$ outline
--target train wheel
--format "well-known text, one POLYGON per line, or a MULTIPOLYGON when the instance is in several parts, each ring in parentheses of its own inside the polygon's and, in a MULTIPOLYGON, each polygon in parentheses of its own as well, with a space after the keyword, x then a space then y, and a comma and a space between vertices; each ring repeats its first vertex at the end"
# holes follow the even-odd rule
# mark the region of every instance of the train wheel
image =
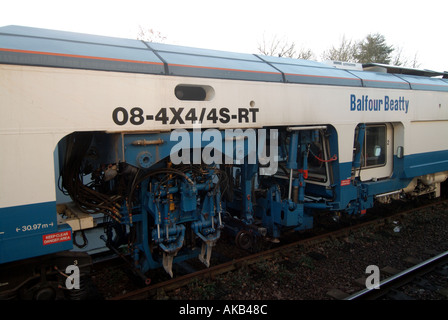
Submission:
POLYGON ((235 239, 235 241, 238 247, 244 250, 248 250, 252 248, 254 243, 253 238, 253 237, 251 234, 244 230, 241 230, 237 235, 235 239))

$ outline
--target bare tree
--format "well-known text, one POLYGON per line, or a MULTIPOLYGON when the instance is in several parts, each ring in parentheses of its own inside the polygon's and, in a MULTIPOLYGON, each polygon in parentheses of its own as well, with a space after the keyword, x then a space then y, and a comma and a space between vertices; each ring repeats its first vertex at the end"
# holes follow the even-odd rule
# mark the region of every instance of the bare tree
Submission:
POLYGON ((299 59, 310 59, 314 57, 314 54, 311 49, 302 48, 298 51, 297 51, 295 42, 291 42, 286 39, 280 39, 275 35, 271 40, 267 40, 263 34, 263 39, 261 43, 258 43, 258 51, 262 54, 268 56, 272 56, 292 58, 299 59))
POLYGON ((417 55, 418 57, 418 52, 416 52, 413 59, 411 60, 410 67, 415 68, 420 68, 422 63, 418 62, 417 55))
POLYGON ((295 58, 300 59, 310 60, 311 59, 315 59, 315 56, 312 50, 311 49, 301 48, 299 52, 297 54, 295 58))
POLYGON ((403 56, 403 48, 399 47, 398 47, 394 49, 394 53, 395 53, 392 59, 392 64, 398 66, 408 67, 413 68, 418 68, 422 65, 419 63, 417 58, 418 54, 417 51, 415 54, 413 58, 408 58, 410 57, 403 56))
POLYGON ((289 42, 283 39, 279 39, 275 36, 269 41, 266 40, 264 34, 262 42, 258 44, 258 50, 261 54, 269 56, 288 57, 292 58, 295 54, 295 42, 289 42))
POLYGON ((323 52, 321 57, 323 61, 328 60, 336 61, 351 62, 357 62, 357 59, 355 57, 357 50, 358 43, 355 41, 346 39, 345 35, 344 35, 339 46, 339 47, 332 46, 332 48, 323 52))
POLYGON ((162 34, 162 33, 151 28, 147 29, 144 29, 140 24, 139 26, 139 30, 137 35, 137 39, 140 40, 151 42, 163 42, 168 38, 162 34))

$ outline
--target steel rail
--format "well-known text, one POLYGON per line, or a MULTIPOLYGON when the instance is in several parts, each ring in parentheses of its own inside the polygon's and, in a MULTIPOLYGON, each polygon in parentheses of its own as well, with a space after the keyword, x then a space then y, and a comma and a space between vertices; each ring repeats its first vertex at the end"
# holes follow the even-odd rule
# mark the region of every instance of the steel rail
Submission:
POLYGON ((371 288, 367 288, 360 291, 350 296, 345 298, 344 300, 373 300, 385 295, 391 290, 398 288, 410 282, 409 278, 410 279, 414 279, 415 277, 423 275, 432 271, 433 269, 441 264, 448 263, 448 250, 438 255, 407 269, 396 274, 382 281, 380 281, 379 286, 371 288))

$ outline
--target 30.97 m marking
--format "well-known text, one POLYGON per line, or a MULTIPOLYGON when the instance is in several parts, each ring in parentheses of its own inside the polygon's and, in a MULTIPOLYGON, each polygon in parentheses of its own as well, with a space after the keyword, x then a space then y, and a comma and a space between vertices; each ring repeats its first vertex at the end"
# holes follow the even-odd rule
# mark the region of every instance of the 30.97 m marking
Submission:
POLYGON ((38 223, 26 225, 23 225, 16 228, 16 232, 22 232, 33 231, 42 229, 46 229, 53 226, 53 222, 49 223, 38 223))
POLYGON ((141 125, 145 123, 145 121, 157 121, 163 124, 184 124, 189 122, 194 123, 203 123, 204 119, 213 123, 220 123, 224 124, 228 123, 232 120, 236 120, 240 123, 255 123, 257 114, 259 110, 258 108, 238 108, 236 114, 230 114, 230 110, 227 108, 210 108, 212 109, 202 108, 198 109, 194 108, 186 109, 182 107, 176 108, 172 107, 168 108, 161 108, 155 115, 151 114, 145 115, 143 109, 139 107, 132 107, 129 111, 123 107, 116 107, 112 113, 112 118, 115 124, 120 125, 124 125, 129 122, 134 125, 141 125))

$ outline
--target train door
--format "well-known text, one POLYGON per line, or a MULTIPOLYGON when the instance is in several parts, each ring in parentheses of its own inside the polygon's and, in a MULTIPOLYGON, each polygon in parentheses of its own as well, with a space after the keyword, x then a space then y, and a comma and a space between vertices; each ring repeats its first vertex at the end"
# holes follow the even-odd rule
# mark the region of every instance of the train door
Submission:
POLYGON ((360 177, 361 181, 377 180, 390 177, 393 172, 393 128, 391 124, 387 123, 382 123, 380 124, 364 124, 358 125, 355 131, 355 145, 358 145, 358 151, 355 146, 354 159, 356 156, 356 151, 360 153, 359 159, 360 165, 358 169, 355 168, 355 171, 360 170, 354 174, 360 177))

